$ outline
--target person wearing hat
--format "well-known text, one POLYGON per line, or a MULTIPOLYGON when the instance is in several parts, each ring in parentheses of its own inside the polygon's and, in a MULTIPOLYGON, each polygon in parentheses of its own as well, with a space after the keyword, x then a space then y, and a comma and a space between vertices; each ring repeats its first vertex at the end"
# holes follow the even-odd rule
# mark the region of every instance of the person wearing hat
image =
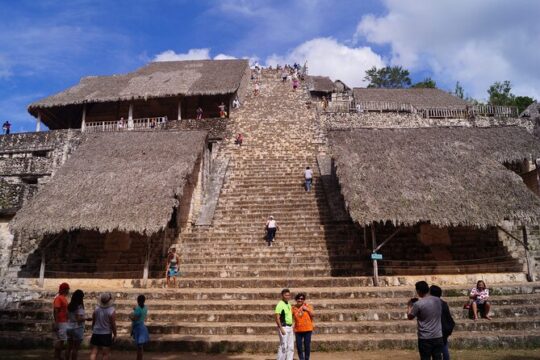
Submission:
POLYGON ((55 297, 53 303, 53 311, 54 321, 53 328, 55 335, 54 349, 55 355, 55 359, 63 359, 62 354, 65 348, 65 344, 67 340, 68 311, 68 302, 67 297, 70 289, 69 284, 65 283, 60 284, 58 293, 55 297))
POLYGON ((101 359, 109 360, 110 348, 116 337, 117 333, 115 318, 115 310, 111 293, 107 292, 100 295, 98 304, 95 309, 92 318, 92 336, 90 342, 92 346, 91 356, 91 360, 96 360, 101 353, 101 359))

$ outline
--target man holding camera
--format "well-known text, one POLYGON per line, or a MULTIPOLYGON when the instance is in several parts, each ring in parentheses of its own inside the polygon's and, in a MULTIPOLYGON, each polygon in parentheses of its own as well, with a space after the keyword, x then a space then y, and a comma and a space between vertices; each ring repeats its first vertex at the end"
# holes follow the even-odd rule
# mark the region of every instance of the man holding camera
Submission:
POLYGON ((409 301, 407 316, 409 320, 417 318, 418 330, 418 347, 421 360, 442 360, 443 340, 441 321, 442 307, 440 299, 429 294, 429 285, 424 281, 420 281, 415 284, 415 288, 419 298, 414 298, 409 301))

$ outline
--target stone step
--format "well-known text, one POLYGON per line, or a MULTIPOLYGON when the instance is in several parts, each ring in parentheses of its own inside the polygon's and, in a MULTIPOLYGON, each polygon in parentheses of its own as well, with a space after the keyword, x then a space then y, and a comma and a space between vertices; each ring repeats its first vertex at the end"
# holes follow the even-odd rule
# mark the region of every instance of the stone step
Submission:
MULTIPOLYGON (((278 345, 277 336, 259 335, 231 335, 223 336, 217 335, 191 336, 168 334, 153 334, 150 343, 145 346, 145 350, 154 351, 167 351, 225 353, 272 353, 276 351, 278 345)), ((380 349, 416 349, 417 340, 415 334, 375 334, 371 335, 355 334, 349 334, 345 336, 341 334, 321 334, 315 333, 312 344, 312 352, 345 351, 360 351, 380 349)), ((507 331, 488 334, 481 332, 454 332, 451 337, 452 349, 480 349, 536 347, 540 346, 540 333, 537 329, 525 332, 521 331, 507 331)), ((30 332, 6 331, 0 331, 0 347, 7 349, 15 349, 45 347, 49 347, 52 341, 52 335, 48 333, 42 335, 30 332)), ((114 346, 114 350, 133 350, 133 340, 128 336, 123 335, 118 337, 114 346)), ((88 345, 89 337, 87 333, 84 344, 88 345)))
MULTIPOLYGON (((272 315, 274 306, 270 305, 266 308, 257 311, 245 309, 235 309, 217 310, 208 308, 199 310, 185 310, 180 307, 168 309, 158 309, 149 303, 149 311, 146 323, 156 326, 173 322, 198 322, 215 323, 222 322, 235 323, 239 322, 262 323, 267 323, 272 315)), ((327 309, 315 308, 317 323, 335 323, 350 322, 406 320, 406 305, 401 307, 370 309, 327 309)), ((540 308, 535 305, 521 305, 518 309, 513 305, 494 306, 490 314, 493 319, 505 318, 510 319, 536 318, 540 317, 540 308)), ((31 320, 40 321, 53 319, 50 309, 36 310, 12 309, 8 310, 0 310, 0 320, 22 320, 26 321, 31 320)), ((128 322, 133 309, 133 302, 130 306, 116 307, 116 320, 128 322)), ((456 307, 450 309, 456 322, 468 322, 468 312, 456 307)), ((88 312, 89 316, 92 308, 88 312)))
MULTIPOLYGON (((276 300, 241 301, 237 300, 224 301, 200 300, 193 301, 187 300, 162 299, 158 297, 148 301, 147 305, 151 308, 151 312, 158 310, 210 311, 234 311, 239 310, 257 312, 272 310, 276 304, 276 300)), ((382 298, 342 299, 316 299, 312 301, 308 293, 308 302, 313 305, 316 311, 325 310, 357 310, 382 311, 387 310, 402 311, 411 297, 382 298)), ((534 308, 540 300, 540 294, 517 294, 520 296, 510 295, 489 297, 494 311, 498 308, 512 309, 519 314, 520 307, 534 308)), ((52 298, 15 302, 15 308, 6 309, 6 311, 37 311, 48 312, 49 316, 52 298)), ((464 315, 462 307, 466 300, 466 296, 454 296, 445 298, 456 317, 464 315)), ((130 311, 136 302, 137 294, 132 294, 129 299, 117 299, 114 303, 118 310, 130 311)), ((91 300, 86 296, 87 308, 93 309, 87 305, 91 300)), ((295 304, 293 299, 290 304, 295 304)))
MULTIPOLYGON (((182 322, 178 321, 162 323, 146 323, 150 334, 219 335, 275 335, 276 329, 271 311, 266 316, 266 321, 256 323, 246 322, 200 322, 192 321, 182 322)), ((380 321, 360 320, 362 321, 320 322, 316 322, 316 334, 374 334, 407 333, 416 334, 416 321, 402 320, 380 321)), ((520 318, 497 318, 490 321, 486 320, 473 321, 457 319, 455 331, 515 331, 533 329, 538 329, 540 325, 540 317, 529 317, 524 319, 520 318)), ((0 331, 24 331, 49 332, 51 324, 49 320, 45 321, 27 320, 0 320, 0 331)), ((129 334, 130 322, 126 321, 117 321, 118 334, 129 334)))

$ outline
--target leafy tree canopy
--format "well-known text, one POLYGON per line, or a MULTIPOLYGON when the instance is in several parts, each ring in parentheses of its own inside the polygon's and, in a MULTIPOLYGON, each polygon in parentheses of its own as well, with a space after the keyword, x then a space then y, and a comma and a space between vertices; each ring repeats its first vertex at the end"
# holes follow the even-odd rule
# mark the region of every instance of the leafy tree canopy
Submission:
POLYGON ((489 98, 489 104, 493 105, 506 106, 517 106, 519 113, 525 110, 528 106, 534 102, 533 98, 526 96, 515 96, 511 91, 511 82, 507 80, 502 82, 496 82, 490 86, 488 90, 489 98))
POLYGON ((414 84, 413 86, 412 84, 412 88, 437 88, 436 83, 434 80, 429 77, 422 81, 414 84))
POLYGON ((366 71, 366 75, 365 80, 369 81, 368 88, 403 88, 411 86, 410 74, 408 70, 404 69, 400 66, 394 66, 392 67, 386 67, 378 69, 374 67, 366 71))

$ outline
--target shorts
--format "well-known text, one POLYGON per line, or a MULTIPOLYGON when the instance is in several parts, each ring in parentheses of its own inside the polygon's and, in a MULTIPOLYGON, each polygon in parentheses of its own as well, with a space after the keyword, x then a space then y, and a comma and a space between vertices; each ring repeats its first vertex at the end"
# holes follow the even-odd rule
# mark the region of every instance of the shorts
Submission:
POLYGON ((102 347, 111 347, 112 345, 112 334, 93 334, 90 341, 90 344, 95 346, 102 347))
POLYGON ((148 331, 146 327, 143 323, 137 323, 133 326, 132 333, 132 337, 137 345, 142 345, 149 342, 150 340, 148 331))
POLYGON ((179 273, 178 268, 169 268, 167 275, 169 277, 176 277, 179 273))
POLYGON ((84 327, 79 327, 77 328, 71 328, 67 329, 67 338, 68 340, 81 342, 83 340, 84 336, 84 327))
POLYGON ((56 341, 63 341, 63 342, 67 341, 67 323, 55 323, 56 327, 55 333, 56 341))

